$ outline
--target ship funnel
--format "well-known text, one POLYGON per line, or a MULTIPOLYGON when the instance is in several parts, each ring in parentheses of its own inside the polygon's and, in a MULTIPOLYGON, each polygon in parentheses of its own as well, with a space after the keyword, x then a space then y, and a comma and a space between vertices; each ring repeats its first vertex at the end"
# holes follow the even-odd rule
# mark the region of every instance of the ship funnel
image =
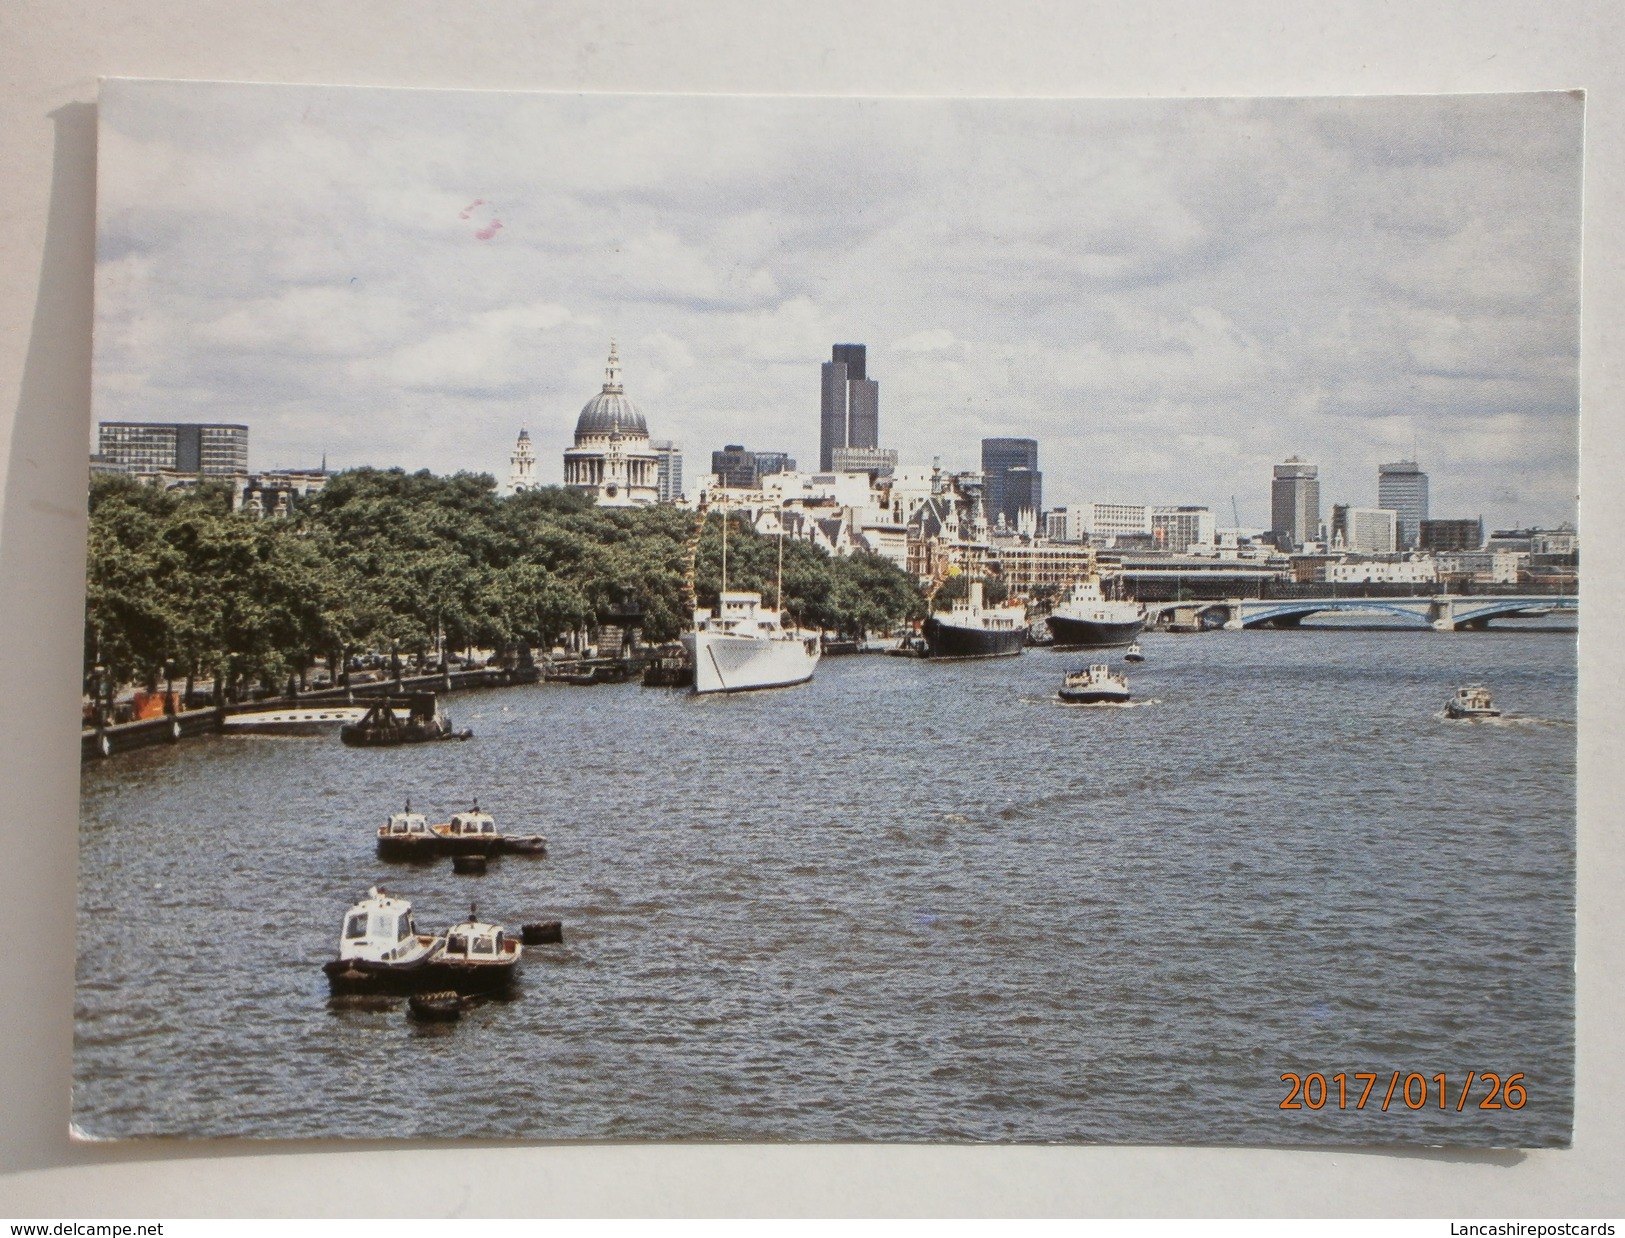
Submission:
POLYGON ((983 585, 981 581, 974 581, 969 584, 967 601, 970 608, 974 611, 980 611, 983 607, 983 585))

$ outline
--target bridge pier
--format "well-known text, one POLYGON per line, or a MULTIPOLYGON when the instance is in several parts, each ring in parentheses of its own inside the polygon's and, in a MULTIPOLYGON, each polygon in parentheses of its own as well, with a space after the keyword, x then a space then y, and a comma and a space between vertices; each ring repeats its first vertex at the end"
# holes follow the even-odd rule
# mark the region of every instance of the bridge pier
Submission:
POLYGON ((1241 599, 1229 599, 1224 603, 1225 619, 1222 628, 1227 631, 1235 631, 1244 629, 1241 616, 1242 608, 1241 599))
POLYGON ((1450 596, 1432 598, 1429 608, 1428 619, 1433 630, 1442 632, 1456 630, 1454 615, 1454 598, 1450 596))

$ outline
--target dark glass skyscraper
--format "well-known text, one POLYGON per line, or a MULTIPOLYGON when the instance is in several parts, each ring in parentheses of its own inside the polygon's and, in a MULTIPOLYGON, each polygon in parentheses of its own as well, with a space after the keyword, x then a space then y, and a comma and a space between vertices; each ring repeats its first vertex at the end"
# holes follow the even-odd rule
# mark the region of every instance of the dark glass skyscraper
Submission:
POLYGON ((1007 527, 1016 528, 1022 510, 1031 510, 1036 518, 1042 511, 1042 474, 1038 469, 1038 445, 1036 440, 1024 438, 988 438, 982 440, 981 449, 985 491, 986 518, 991 525, 997 525, 1001 518, 1007 527))
POLYGON ((832 470, 834 449, 846 447, 878 448, 878 382, 866 378, 866 346, 859 344, 835 344, 832 349, 832 360, 822 365, 820 440, 820 470, 826 472, 832 470))

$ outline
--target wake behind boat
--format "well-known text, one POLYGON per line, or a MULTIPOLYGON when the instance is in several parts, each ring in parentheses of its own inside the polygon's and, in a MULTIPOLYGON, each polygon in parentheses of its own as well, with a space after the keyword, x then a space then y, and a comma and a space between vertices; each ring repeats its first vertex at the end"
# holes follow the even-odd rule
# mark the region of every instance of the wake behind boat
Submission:
POLYGON ((1067 595, 1048 616, 1047 621, 1056 649, 1122 646, 1132 643, 1144 627, 1143 613, 1138 603, 1106 599, 1102 593, 1098 575, 1091 573, 1085 580, 1075 583, 1067 595))
POLYGON ((701 609, 694 612, 694 629, 680 637, 694 668, 693 690, 697 693, 742 691, 795 685, 810 680, 822 653, 818 634, 782 627, 778 613, 763 610, 759 592, 722 592, 715 613, 701 609))
POLYGON ((1025 607, 1019 603, 996 607, 984 606, 983 583, 976 580, 969 585, 967 598, 954 602, 949 611, 932 614, 922 625, 927 657, 960 659, 1011 656, 1021 653, 1026 642, 1028 627, 1025 607))

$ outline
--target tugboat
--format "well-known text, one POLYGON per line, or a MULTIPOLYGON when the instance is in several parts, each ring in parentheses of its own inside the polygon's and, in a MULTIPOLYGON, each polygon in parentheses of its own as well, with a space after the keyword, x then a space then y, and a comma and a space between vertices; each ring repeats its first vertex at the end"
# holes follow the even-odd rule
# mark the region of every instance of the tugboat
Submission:
POLYGON ((996 607, 985 607, 982 581, 972 581, 969 586, 967 598, 953 603, 949 611, 935 613, 923 622, 922 633, 926 647, 925 656, 935 659, 964 659, 1020 655, 1025 645, 1028 629, 1025 607, 1019 603, 996 607))
POLYGON ((1136 602, 1107 600, 1102 593, 1099 575, 1093 573, 1075 585, 1046 619, 1057 649, 1121 646, 1133 642, 1144 626, 1143 612, 1136 602))
POLYGON ((480 922, 474 907, 466 921, 456 924, 439 936, 417 933, 409 903, 376 886, 346 913, 337 958, 323 965, 333 995, 420 994, 452 992, 465 995, 499 991, 513 982, 522 953, 520 942, 507 936, 502 926, 480 922))
POLYGON ((1489 690, 1481 686, 1470 686, 1458 689, 1455 695, 1446 704, 1446 714, 1452 719, 1496 718, 1501 716, 1501 710, 1495 707, 1489 690))
POLYGON ((472 730, 456 730, 448 717, 439 713, 434 693, 415 693, 403 698, 386 698, 372 705, 360 720, 340 727, 340 738, 345 745, 356 747, 390 746, 450 739, 466 740, 472 737, 472 730), (403 707, 408 715, 403 722, 395 712, 403 707))
POLYGON ((1128 646, 1124 653, 1124 660, 1127 662, 1144 662, 1145 656, 1138 642, 1136 641, 1128 646))
POLYGON ((1105 664, 1093 664, 1086 669, 1068 672, 1058 693, 1062 701, 1075 704, 1126 703, 1130 698, 1130 691, 1125 676, 1112 672, 1105 664))
POLYGON ((521 836, 508 836, 498 832, 493 817, 480 810, 477 798, 470 810, 453 814, 448 821, 428 827, 439 854, 456 856, 463 855, 493 856, 506 853, 546 855, 546 839, 539 835, 521 836))
POLYGON ((438 843, 430 829, 424 814, 413 811, 408 798, 403 811, 393 814, 377 831, 377 853, 382 860, 408 860, 427 859, 439 854, 438 843))

